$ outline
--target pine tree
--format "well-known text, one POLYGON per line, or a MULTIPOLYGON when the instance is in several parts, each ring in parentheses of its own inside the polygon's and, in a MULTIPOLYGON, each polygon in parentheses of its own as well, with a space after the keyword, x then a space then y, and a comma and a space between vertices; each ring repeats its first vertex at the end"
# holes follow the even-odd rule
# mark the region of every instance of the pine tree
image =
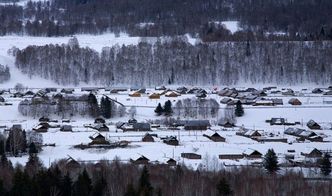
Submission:
POLYGON ((330 155, 327 153, 325 153, 323 157, 320 161, 320 166, 321 172, 324 176, 328 176, 331 172, 331 166, 330 155))
POLYGON ((155 112, 158 116, 163 115, 161 114, 165 111, 164 110, 161 105, 160 103, 159 103, 155 110, 155 112))
POLYGON ((89 196, 92 189, 91 180, 86 170, 84 168, 84 171, 79 175, 77 180, 74 184, 73 196, 89 196))
POLYGON ((61 179, 59 188, 62 196, 71 196, 72 190, 72 181, 68 173, 61 179))
POLYGON ((165 102, 164 109, 164 114, 167 116, 171 115, 173 112, 172 108, 172 104, 170 100, 169 100, 165 102))
POLYGON ((278 159, 273 149, 269 149, 267 153, 265 154, 263 164, 264 168, 270 173, 274 173, 279 170, 278 159))
POLYGON ((38 153, 38 150, 34 142, 32 142, 31 144, 30 142, 29 149, 29 154, 34 154, 38 153))
POLYGON ((6 192, 3 186, 3 181, 4 180, 0 179, 0 195, 6 195, 6 192))
POLYGON ((235 111, 235 115, 238 117, 240 117, 244 115, 244 112, 242 104, 240 101, 237 101, 235 111))
POLYGON ((98 102, 96 96, 92 93, 90 93, 88 97, 89 113, 90 116, 93 117, 97 117, 99 115, 99 111, 98 102))
POLYGON ((107 119, 111 118, 112 115, 111 112, 112 107, 110 106, 112 105, 111 102, 108 97, 104 98, 103 96, 101 99, 100 107, 100 111, 102 116, 107 119))
POLYGON ((220 196, 225 196, 232 195, 232 191, 230 186, 228 182, 227 182, 225 178, 221 178, 223 179, 220 179, 218 183, 216 189, 217 187, 217 195, 220 196))
POLYGON ((139 179, 139 184, 138 191, 139 195, 144 196, 151 196, 153 193, 153 187, 151 185, 150 181, 149 174, 148 170, 146 166, 145 165, 142 171, 141 175, 139 179))
POLYGON ((90 195, 94 196, 97 196, 104 195, 104 191, 107 185, 107 183, 103 177, 99 178, 101 179, 97 179, 94 185, 92 190, 92 194, 90 195))
POLYGON ((127 186, 126 191, 124 195, 125 196, 138 196, 138 194, 135 189, 132 183, 129 183, 127 186))

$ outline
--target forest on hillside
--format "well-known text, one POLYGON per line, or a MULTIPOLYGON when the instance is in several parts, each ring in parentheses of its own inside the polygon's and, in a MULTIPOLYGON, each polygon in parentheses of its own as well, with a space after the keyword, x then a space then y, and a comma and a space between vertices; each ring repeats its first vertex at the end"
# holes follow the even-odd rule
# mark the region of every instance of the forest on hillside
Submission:
POLYGON ((307 83, 324 85, 332 83, 331 71, 332 51, 332 42, 326 41, 298 42, 291 41, 275 42, 261 42, 257 41, 237 42, 227 42, 203 43, 192 45, 181 37, 166 41, 159 40, 154 43, 141 42, 137 45, 104 47, 101 53, 86 47, 80 47, 75 37, 67 44, 59 45, 29 46, 25 49, 16 51, 16 66, 25 74, 31 77, 38 76, 54 81, 59 84, 65 85, 72 84, 77 85, 81 82, 103 85, 130 85, 150 87, 173 84, 186 85, 231 85, 245 83, 269 83, 291 85, 307 83))
MULTIPOLYGON (((150 164, 146 166, 123 163, 119 160, 109 161, 102 160, 96 163, 85 163, 79 162, 71 158, 60 160, 54 163, 48 168, 46 168, 36 154, 30 154, 27 162, 25 166, 19 165, 14 166, 3 154, 0 163, 0 195, 7 196, 62 195, 67 196, 99 196, 103 195, 112 196, 139 196, 143 195, 148 196, 179 196, 208 195, 212 196, 231 195, 245 196, 250 195, 306 195, 325 196, 330 194, 332 185, 330 181, 306 180, 301 173, 287 172, 283 175, 273 174, 269 174, 261 169, 250 167, 244 167, 221 171, 209 170, 203 167, 195 171, 185 166, 181 165, 171 167, 167 165, 157 164, 150 164)), ((209 168, 214 163, 210 159, 209 168)))
MULTIPOLYGON (((38 36, 57 36, 79 34, 83 33, 96 34, 107 32, 119 33, 124 32, 132 36, 141 36, 145 37, 154 36, 166 36, 183 35, 188 33, 203 40, 231 41, 242 40, 328 40, 332 39, 332 24, 331 20, 332 14, 332 1, 328 0, 257 0, 253 1, 243 0, 175 0, 168 1, 162 0, 73 0, 51 0, 35 2, 28 1, 24 7, 14 4, 0 5, 0 35, 16 34, 38 36), (220 24, 221 21, 239 21, 242 31, 233 35, 220 24)), ((7 2, 11 0, 2 0, 1 2, 7 2)))

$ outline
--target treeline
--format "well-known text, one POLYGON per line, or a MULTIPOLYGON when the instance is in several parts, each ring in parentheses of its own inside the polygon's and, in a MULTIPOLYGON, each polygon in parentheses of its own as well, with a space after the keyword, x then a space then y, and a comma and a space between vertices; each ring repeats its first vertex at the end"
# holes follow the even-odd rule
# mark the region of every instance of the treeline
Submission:
POLYGON ((228 85, 246 83, 268 83, 294 85, 295 84, 309 83, 325 85, 331 83, 332 42, 326 41, 304 42, 285 41, 281 42, 224 42, 190 45, 182 36, 167 41, 159 39, 153 44, 142 42, 137 45, 104 47, 101 54, 89 48, 80 48, 77 41, 71 40, 69 45, 30 46, 16 52, 16 66, 24 73, 31 77, 38 76, 54 81, 59 84, 65 85, 72 84, 77 85, 81 82, 103 85, 130 85, 152 87, 159 85, 177 84, 182 85, 228 85))
POLYGON ((38 118, 42 116, 48 117, 49 116, 59 116, 63 118, 66 118, 74 116, 84 116, 95 117, 102 116, 106 118, 109 118, 117 116, 124 116, 126 112, 125 107, 121 106, 118 106, 112 101, 107 98, 102 98, 100 105, 95 95, 91 93, 90 95, 85 94, 80 96, 64 96, 60 94, 55 95, 51 97, 46 95, 42 97, 35 97, 30 100, 26 99, 20 102, 18 106, 18 110, 22 115, 27 116, 31 116, 35 118, 38 118))
POLYGON ((4 66, 0 64, 0 83, 2 83, 9 80, 10 78, 10 71, 8 66, 4 66))
POLYGON ((227 195, 314 195, 321 196, 330 194, 332 185, 330 181, 306 181, 304 177, 299 173, 287 173, 283 175, 270 175, 259 169, 244 167, 238 169, 217 171, 193 170, 184 166, 170 167, 166 165, 150 165, 143 167, 139 167, 132 164, 128 164, 120 163, 117 159, 113 162, 101 161, 95 164, 85 164, 72 160, 61 160, 52 164, 50 168, 45 168, 36 154, 30 154, 29 159, 24 167, 20 165, 13 167, 11 162, 3 155, 0 162, 0 194, 4 196, 9 195, 14 196, 23 195, 27 196, 32 195, 42 195, 100 196, 104 195, 113 196, 138 196, 142 195, 157 196, 163 195, 168 196, 175 196, 210 195, 212 196, 227 195))
POLYGON ((28 2, 24 7, 13 5, 0 6, 0 35, 6 35, 14 33, 36 36, 58 36, 84 33, 97 34, 108 32, 126 32, 133 36, 166 36, 182 35, 188 33, 194 36, 198 35, 205 41, 242 40, 252 39, 257 40, 278 40, 282 39, 291 40, 303 40, 332 39, 332 24, 331 19, 332 2, 328 0, 260 0, 255 1, 239 0, 175 0, 171 1, 157 0, 75 0, 71 1, 63 0, 50 0, 52 1, 28 2), (220 21, 236 20, 240 22, 243 31, 233 36, 221 26, 220 21), (283 36, 269 36, 275 32, 285 32, 283 36))

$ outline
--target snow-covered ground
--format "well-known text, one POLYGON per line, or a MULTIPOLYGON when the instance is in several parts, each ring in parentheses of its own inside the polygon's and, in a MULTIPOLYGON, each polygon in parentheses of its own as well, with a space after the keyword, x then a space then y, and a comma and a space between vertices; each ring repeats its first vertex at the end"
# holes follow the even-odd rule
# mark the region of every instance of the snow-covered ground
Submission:
MULTIPOLYGON (((56 160, 70 156, 76 159, 84 161, 96 161, 102 159, 111 160, 117 157, 125 161, 143 155, 153 161, 165 162, 169 158, 173 158, 179 162, 195 168, 199 167, 199 164, 218 163, 220 167, 223 165, 247 165, 258 160, 241 159, 239 160, 219 160, 217 155, 224 154, 240 154, 249 149, 257 150, 264 155, 268 149, 273 148, 279 156, 279 161, 284 163, 284 157, 288 150, 295 150, 295 159, 303 160, 305 158, 300 153, 312 148, 316 148, 322 150, 332 150, 332 131, 330 130, 332 121, 330 114, 332 113, 332 105, 324 104, 323 101, 332 100, 330 96, 322 96, 309 94, 305 94, 301 96, 297 96, 302 102, 303 106, 292 106, 287 102, 291 97, 280 96, 284 101, 284 105, 272 107, 256 106, 245 106, 245 115, 237 119, 237 126, 242 126, 246 128, 258 130, 263 130, 266 135, 273 133, 279 137, 283 138, 287 138, 290 143, 272 142, 261 143, 246 137, 236 135, 237 128, 225 130, 215 124, 210 128, 215 130, 222 136, 226 138, 226 142, 213 142, 203 136, 204 131, 167 130, 154 128, 152 133, 156 134, 160 137, 171 136, 176 136, 180 141, 180 146, 173 146, 167 145, 159 141, 152 143, 141 142, 142 137, 146 132, 127 132, 117 131, 114 124, 119 121, 124 121, 128 120, 128 116, 121 118, 106 120, 111 132, 101 133, 112 141, 126 140, 131 142, 128 148, 120 148, 104 150, 98 149, 90 149, 82 150, 73 148, 74 145, 90 142, 89 136, 95 134, 94 130, 86 128, 82 125, 86 124, 93 123, 94 119, 90 118, 74 117, 72 119, 73 132, 60 132, 58 128, 50 129, 48 133, 42 133, 44 142, 48 144, 55 143, 55 147, 48 146, 43 148, 40 157, 46 166, 56 160), (322 125, 323 129, 315 132, 324 135, 324 142, 295 142, 295 137, 282 134, 288 126, 271 126, 264 121, 273 117, 280 117, 285 118, 290 122, 298 121, 302 123, 296 127, 307 129, 306 124, 308 120, 312 119, 322 125), (202 155, 202 160, 190 160, 181 158, 182 152, 193 152, 202 155)), ((102 90, 98 94, 99 99, 103 93, 119 101, 127 106, 136 106, 137 110, 136 118, 139 122, 165 117, 156 117, 154 113, 154 109, 159 102, 163 104, 167 100, 171 100, 174 104, 175 100, 194 97, 194 95, 185 95, 175 98, 168 98, 162 95, 160 100, 150 100, 146 94, 141 97, 128 97, 129 91, 118 94, 111 94, 102 90)), ((17 109, 17 106, 21 98, 11 98, 9 94, 3 95, 7 102, 14 104, 9 106, 0 106, 1 115, 0 118, 0 124, 9 127, 13 124, 22 124, 24 129, 29 130, 33 127, 38 124, 38 119, 34 119, 20 115, 17 109)), ((24 164, 27 160, 27 156, 21 157, 11 157, 12 161, 24 164)), ((209 94, 207 98, 215 98, 218 102, 223 98, 215 94, 209 94)), ((81 89, 76 89, 74 94, 82 94, 81 89)), ((146 92, 155 92, 152 88, 146 92)), ((220 108, 220 116, 224 111, 220 108)), ((221 108, 226 106, 221 104, 221 108)), ((61 120, 58 116, 56 119, 61 120)))

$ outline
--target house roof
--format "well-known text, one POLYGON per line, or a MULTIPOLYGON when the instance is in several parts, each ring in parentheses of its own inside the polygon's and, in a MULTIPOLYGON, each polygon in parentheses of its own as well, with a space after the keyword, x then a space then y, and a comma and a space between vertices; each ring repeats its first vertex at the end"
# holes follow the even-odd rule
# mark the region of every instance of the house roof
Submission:
POLYGON ((247 149, 243 152, 243 154, 248 155, 257 154, 261 154, 259 151, 249 148, 247 149))
POLYGON ((133 126, 134 129, 142 129, 149 130, 151 128, 150 123, 134 123, 133 126))
POLYGON ((185 126, 210 126, 210 124, 209 120, 188 120, 190 121, 186 121, 185 126))

